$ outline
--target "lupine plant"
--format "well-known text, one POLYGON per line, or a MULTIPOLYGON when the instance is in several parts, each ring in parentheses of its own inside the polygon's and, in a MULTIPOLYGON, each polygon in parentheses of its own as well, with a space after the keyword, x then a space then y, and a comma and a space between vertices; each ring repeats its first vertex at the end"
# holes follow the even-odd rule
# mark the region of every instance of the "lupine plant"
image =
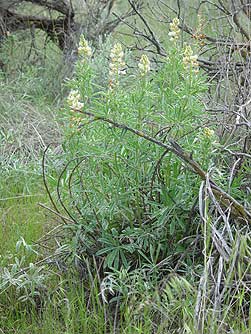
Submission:
MULTIPOLYGON (((140 55, 140 61, 133 60, 133 56, 118 43, 113 46, 103 63, 103 73, 96 72, 96 64, 103 57, 92 50, 83 36, 80 43, 79 56, 75 76, 69 83, 71 90, 67 100, 68 104, 65 115, 66 135, 64 146, 69 162, 60 177, 58 191, 61 203, 74 222, 69 228, 75 237, 69 241, 72 256, 84 262, 86 258, 93 255, 102 262, 104 270, 134 270, 138 268, 148 268, 148 270, 159 270, 167 258, 174 258, 183 252, 191 241, 188 237, 197 230, 196 217, 191 220, 191 209, 195 205, 200 184, 199 180, 184 163, 172 153, 146 140, 140 134, 146 134, 164 143, 170 138, 174 140, 207 170, 213 163, 213 152, 217 150, 216 134, 207 124, 208 120, 203 107, 202 98, 207 89, 205 79, 198 69, 197 57, 189 45, 182 47, 178 39, 179 35, 178 23, 174 19, 168 56, 157 66, 151 62, 146 54, 140 55), (110 124, 102 122, 102 118, 112 120, 110 124), (133 134, 130 129, 136 130, 138 134, 133 134)), ((192 262, 187 253, 186 260, 192 262)), ((171 270, 172 264, 164 270, 171 270)))

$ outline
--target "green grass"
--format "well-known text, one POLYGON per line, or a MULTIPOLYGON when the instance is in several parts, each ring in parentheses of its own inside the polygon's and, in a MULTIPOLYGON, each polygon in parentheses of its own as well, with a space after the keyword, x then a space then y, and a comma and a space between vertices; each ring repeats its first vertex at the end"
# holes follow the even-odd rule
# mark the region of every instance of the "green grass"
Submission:
POLYGON ((47 45, 48 56, 42 47, 44 42, 44 36, 39 33, 37 48, 30 53, 27 48, 29 38, 24 31, 19 34, 13 35, 1 48, 1 57, 5 64, 4 70, 1 74, 0 89, 0 166, 1 170, 0 183, 0 217, 1 221, 0 246, 1 257, 11 253, 16 254, 16 243, 22 237, 29 244, 41 237, 46 229, 51 223, 50 219, 43 209, 38 206, 38 202, 47 202, 44 187, 42 183, 41 162, 43 150, 52 141, 54 145, 58 145, 60 136, 59 126, 57 120, 58 110, 60 106, 60 98, 63 93, 61 64, 61 55, 52 44, 47 45))
MULTIPOLYGON (((10 176, 1 177, 0 208, 0 218, 1 222, 0 227, 0 253, 3 258, 8 255, 16 253, 16 243, 22 236, 28 244, 31 244, 39 238, 43 233, 48 222, 44 211, 38 206, 38 202, 43 202, 47 200, 40 180, 33 181, 34 183, 29 185, 29 172, 23 177, 20 172, 10 176)), ((3 262, 6 264, 7 259, 3 262)))

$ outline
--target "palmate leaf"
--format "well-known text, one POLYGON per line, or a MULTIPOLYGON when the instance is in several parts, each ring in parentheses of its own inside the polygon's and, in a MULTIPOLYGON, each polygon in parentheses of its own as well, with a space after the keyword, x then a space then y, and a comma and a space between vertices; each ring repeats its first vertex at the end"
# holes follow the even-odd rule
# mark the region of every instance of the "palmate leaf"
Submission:
POLYGON ((105 258, 104 266, 110 268, 118 269, 121 267, 128 268, 129 266, 129 261, 128 260, 138 247, 136 244, 123 244, 123 242, 124 238, 119 235, 118 231, 117 231, 112 230, 112 235, 107 234, 109 235, 103 237, 99 239, 99 242, 103 243, 106 247, 103 248, 99 250, 96 254, 98 256, 103 255, 105 258))
POLYGON ((116 248, 109 254, 106 257, 104 264, 104 266, 110 268, 110 269, 113 268, 117 270, 122 266, 126 268, 130 267, 129 266, 128 262, 124 253, 122 249, 116 248))
POLYGON ((121 261, 123 265, 125 268, 126 270, 129 266, 129 264, 123 251, 124 250, 120 250, 119 254, 120 254, 121 261))
POLYGON ((111 268, 115 267, 114 268, 118 269, 119 261, 119 251, 118 249, 114 249, 110 254, 108 254, 105 260, 105 264, 104 265, 110 268, 111 268))
POLYGON ((117 248, 113 246, 108 246, 110 247, 106 247, 98 251, 96 254, 98 256, 108 253, 111 251, 112 251, 117 248))

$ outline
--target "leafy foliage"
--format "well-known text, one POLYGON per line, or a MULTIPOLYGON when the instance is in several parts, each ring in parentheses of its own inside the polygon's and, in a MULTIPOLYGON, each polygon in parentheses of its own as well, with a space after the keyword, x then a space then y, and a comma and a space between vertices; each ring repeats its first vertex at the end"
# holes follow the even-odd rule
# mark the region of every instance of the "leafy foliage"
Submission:
MULTIPOLYGON (((90 254, 94 254, 99 258, 104 258, 103 268, 118 269, 153 268, 170 256, 174 256, 185 250, 187 243, 178 241, 195 232, 197 228, 195 221, 189 222, 189 216, 193 205, 196 200, 200 183, 197 177, 179 160, 170 152, 165 152, 157 146, 123 129, 118 129, 81 115, 81 110, 73 109, 69 118, 66 113, 66 123, 71 121, 64 146, 66 157, 71 160, 61 175, 58 191, 61 202, 77 225, 72 228, 80 232, 75 240, 75 251, 72 255, 85 260, 90 254)), ((82 108, 99 116, 104 116, 148 134, 157 139, 165 142, 167 136, 175 139, 183 148, 193 152, 193 156, 207 169, 213 162, 212 152, 217 150, 216 138, 213 131, 208 136, 203 129, 208 121, 204 112, 201 98, 208 87, 203 76, 183 64, 182 49, 175 45, 170 50, 170 54, 158 71, 146 74, 142 77, 135 62, 133 71, 127 70, 127 75, 118 74, 117 85, 111 88, 108 87, 109 78, 101 80, 106 74, 96 72, 96 62, 100 62, 99 56, 94 57, 93 61, 80 59, 77 65, 75 78, 69 84, 73 90, 78 92, 82 108), (101 87, 99 82, 106 82, 101 87)), ((127 55, 129 62, 133 63, 131 56, 127 55)))

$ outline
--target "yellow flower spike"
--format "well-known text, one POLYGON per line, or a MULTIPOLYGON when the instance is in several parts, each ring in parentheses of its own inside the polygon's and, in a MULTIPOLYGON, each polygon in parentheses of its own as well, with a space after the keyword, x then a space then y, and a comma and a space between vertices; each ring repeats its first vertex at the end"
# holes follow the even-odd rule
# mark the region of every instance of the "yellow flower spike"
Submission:
POLYGON ((76 90, 71 90, 68 96, 67 101, 68 104, 71 109, 82 109, 84 105, 84 104, 80 102, 81 96, 80 98, 80 93, 76 90))
POLYGON ((112 89, 119 84, 118 79, 119 75, 124 74, 126 74, 126 70, 124 68, 126 64, 125 65, 124 58, 124 52, 121 44, 120 43, 116 43, 111 50, 110 56, 109 73, 109 88, 112 89))
POLYGON ((150 71, 150 61, 147 55, 142 55, 140 60, 138 64, 138 65, 140 72, 141 75, 144 76, 150 71))
POLYGON ((78 53, 80 57, 85 58, 91 58, 92 54, 92 50, 88 43, 88 42, 83 35, 80 38, 79 46, 78 49, 78 53))
POLYGON ((215 133, 214 130, 211 129, 207 127, 204 128, 204 133, 205 137, 209 138, 213 137, 215 133))
POLYGON ((171 41, 177 40, 179 38, 180 32, 179 26, 180 22, 178 18, 174 18, 170 24, 170 32, 168 34, 170 38, 171 41))
POLYGON ((183 52, 183 63, 186 69, 193 68, 195 68, 195 71, 198 72, 198 65, 199 67, 198 59, 198 55, 194 55, 193 52, 193 51, 190 45, 186 45, 186 46, 183 52))

